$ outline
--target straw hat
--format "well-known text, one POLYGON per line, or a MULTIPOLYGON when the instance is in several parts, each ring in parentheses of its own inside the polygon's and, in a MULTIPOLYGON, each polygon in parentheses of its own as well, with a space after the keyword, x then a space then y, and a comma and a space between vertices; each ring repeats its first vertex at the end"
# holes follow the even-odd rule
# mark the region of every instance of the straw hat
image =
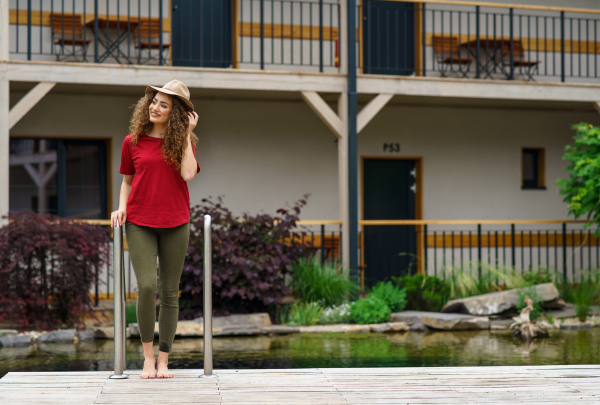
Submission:
POLYGON ((176 80, 172 80, 162 87, 148 86, 145 93, 147 94, 153 92, 154 90, 177 97, 182 101, 193 111, 194 107, 190 100, 190 93, 188 89, 185 84, 180 81, 176 80))

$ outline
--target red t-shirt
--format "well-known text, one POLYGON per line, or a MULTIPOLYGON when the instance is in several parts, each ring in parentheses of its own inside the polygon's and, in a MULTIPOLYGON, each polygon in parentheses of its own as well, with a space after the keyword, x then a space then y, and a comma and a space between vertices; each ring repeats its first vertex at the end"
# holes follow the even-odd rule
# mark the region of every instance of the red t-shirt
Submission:
MULTIPOLYGON (((181 225, 190 221, 190 201, 187 183, 176 170, 165 161, 162 156, 162 139, 141 134, 135 147, 130 141, 135 134, 131 134, 126 137, 122 147, 121 163, 119 173, 127 175, 133 175, 132 189, 127 202, 127 221, 137 225, 158 228, 171 228, 181 225)), ((197 172, 201 171, 197 162, 197 172)), ((194 158, 196 158, 194 147, 194 158)))

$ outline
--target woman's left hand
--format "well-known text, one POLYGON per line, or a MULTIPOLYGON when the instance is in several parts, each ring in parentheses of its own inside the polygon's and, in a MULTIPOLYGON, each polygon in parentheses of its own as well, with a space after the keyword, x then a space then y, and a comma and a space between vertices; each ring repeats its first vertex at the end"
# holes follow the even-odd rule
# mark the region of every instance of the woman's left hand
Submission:
POLYGON ((193 131, 197 124, 199 116, 198 115, 196 112, 188 112, 189 121, 188 132, 188 136, 193 131))

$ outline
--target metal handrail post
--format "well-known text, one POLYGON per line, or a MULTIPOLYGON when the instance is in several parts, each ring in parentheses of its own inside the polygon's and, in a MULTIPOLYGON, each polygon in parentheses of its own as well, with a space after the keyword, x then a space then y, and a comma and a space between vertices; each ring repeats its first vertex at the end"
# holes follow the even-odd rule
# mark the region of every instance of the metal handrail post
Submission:
POLYGON ((203 297, 203 331, 204 353, 204 374, 199 376, 201 378, 217 378, 217 375, 213 374, 212 325, 212 236, 211 225, 212 219, 210 215, 204 215, 204 274, 203 297))
POLYGON ((114 373, 108 378, 113 379, 125 379, 129 376, 123 372, 126 366, 126 351, 125 308, 124 285, 124 272, 123 231, 117 220, 117 224, 113 231, 113 264, 114 296, 114 373))

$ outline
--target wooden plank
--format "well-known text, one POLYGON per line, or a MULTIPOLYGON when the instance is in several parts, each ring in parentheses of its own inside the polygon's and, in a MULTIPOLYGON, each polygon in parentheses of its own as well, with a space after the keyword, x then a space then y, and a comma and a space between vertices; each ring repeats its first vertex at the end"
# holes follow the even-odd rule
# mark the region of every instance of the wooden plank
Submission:
MULTIPOLYGON (((36 26, 52 26, 51 11, 42 11, 31 9, 31 25, 36 26)), ((27 9, 20 8, 17 13, 17 9, 9 9, 9 24, 16 25, 27 25, 28 21, 27 9)), ((95 15, 92 13, 74 13, 75 17, 80 17, 84 25, 90 21, 95 20, 95 15)), ((109 14, 107 18, 106 14, 98 14, 98 18, 106 18, 115 20, 118 18, 123 21, 127 21, 127 15, 120 15, 120 16, 109 14)), ((167 33, 171 33, 171 19, 167 17, 163 17, 163 31, 167 33)), ((131 22, 148 21, 148 17, 142 17, 140 18, 136 15, 132 15, 128 18, 131 22)), ((73 13, 66 13, 65 15, 73 16, 73 13)), ((151 18, 154 20, 158 21, 158 18, 151 18)))
POLYGON ((9 129, 12 129, 16 123, 34 107, 57 83, 51 82, 40 82, 24 96, 10 109, 9 116, 9 129))
POLYGON ((594 9, 573 8, 565 7, 556 7, 540 6, 516 4, 504 3, 482 2, 461 1, 449 0, 383 0, 386 1, 392 1, 407 2, 419 4, 430 4, 451 5, 475 7, 476 6, 494 8, 510 8, 526 10, 547 11, 553 11, 558 12, 562 11, 576 13, 583 13, 600 14, 600 10, 594 9))
POLYGON ((360 133, 364 128, 381 110, 392 98, 394 94, 379 94, 374 98, 366 105, 360 111, 357 116, 357 133, 360 133))
POLYGON ((340 118, 326 102, 321 97, 317 92, 312 91, 310 92, 305 91, 300 93, 304 100, 308 105, 326 125, 338 138, 342 137, 342 122, 340 118))
MULTIPOLYGON (((275 39, 290 39, 319 40, 320 36, 320 29, 318 25, 308 26, 310 25, 298 25, 264 23, 263 28, 264 38, 271 39, 272 36, 275 39)), ((242 36, 260 38, 260 23, 256 22, 239 22, 238 29, 242 36)), ((335 41, 339 40, 337 27, 323 26, 323 40, 328 41, 335 41)))

